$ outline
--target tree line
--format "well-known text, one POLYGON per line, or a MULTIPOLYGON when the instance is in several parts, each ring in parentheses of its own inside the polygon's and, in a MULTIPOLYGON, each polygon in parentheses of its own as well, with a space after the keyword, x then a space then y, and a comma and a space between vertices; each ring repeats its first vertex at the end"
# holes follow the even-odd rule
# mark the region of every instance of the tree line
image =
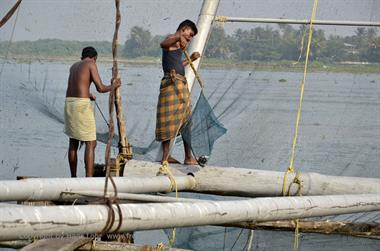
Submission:
MULTIPOLYGON (((299 26, 296 30, 293 26, 281 24, 276 30, 270 27, 258 27, 248 30, 237 29, 231 34, 227 34, 223 27, 218 26, 214 27, 205 50, 205 57, 222 60, 247 61, 275 61, 288 60, 292 61, 303 60, 305 57, 309 30, 307 26, 299 26)), ((357 28, 354 34, 350 36, 326 35, 323 29, 313 29, 313 38, 310 50, 310 59, 315 61, 330 62, 355 61, 380 63, 380 38, 375 28, 357 28)), ((8 42, 0 42, 0 55, 4 56, 9 49, 9 55, 31 55, 43 57, 54 56, 58 57, 73 56, 77 57, 83 47, 90 44, 96 48, 101 56, 111 56, 111 43, 106 41, 100 42, 89 42, 69 41, 54 39, 45 39, 41 40, 13 42, 8 48, 8 42)), ((165 36, 161 35, 152 35, 150 31, 136 25, 131 30, 124 45, 120 46, 120 57, 128 58, 149 57, 161 57, 161 51, 159 44, 165 36)))

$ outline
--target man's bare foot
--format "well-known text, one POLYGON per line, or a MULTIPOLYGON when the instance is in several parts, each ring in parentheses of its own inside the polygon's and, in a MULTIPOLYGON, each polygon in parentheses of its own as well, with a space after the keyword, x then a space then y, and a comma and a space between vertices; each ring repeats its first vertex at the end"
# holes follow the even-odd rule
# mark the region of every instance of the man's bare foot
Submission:
POLYGON ((176 164, 181 164, 179 161, 174 158, 170 156, 169 156, 167 160, 169 162, 167 163, 176 164))
POLYGON ((188 158, 190 159, 185 159, 184 162, 185 165, 198 165, 198 163, 196 159, 194 158, 188 158))

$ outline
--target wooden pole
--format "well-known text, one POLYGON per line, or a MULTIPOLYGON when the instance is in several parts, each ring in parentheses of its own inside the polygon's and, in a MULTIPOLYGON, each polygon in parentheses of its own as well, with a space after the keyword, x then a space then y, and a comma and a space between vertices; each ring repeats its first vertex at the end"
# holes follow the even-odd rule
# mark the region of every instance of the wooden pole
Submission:
MULTIPOLYGON (((316 196, 292 197, 262 198, 232 201, 210 201, 185 203, 181 202, 171 203, 120 204, 121 214, 116 213, 118 209, 114 204, 111 209, 115 211, 115 220, 109 232, 113 232, 118 226, 119 217, 123 217, 119 232, 125 232, 154 229, 208 225, 216 225, 248 221, 268 221, 303 218, 373 211, 380 211, 380 194, 362 194, 358 195, 316 196)), ((106 205, 86 205, 82 206, 61 206, 37 207, 33 206, 17 207, 6 207, 0 208, 0 240, 9 240, 37 238, 49 238, 49 236, 61 236, 70 237, 80 234, 91 234, 100 233, 107 221, 109 209, 106 205)))
MULTIPOLYGON (((120 92, 120 88, 115 89, 115 108, 118 128, 119 140, 119 154, 123 156, 124 158, 128 159, 132 159, 132 151, 131 146, 128 141, 126 131, 126 127, 123 110, 122 105, 122 100, 120 92)), ((113 79, 120 78, 118 69, 117 56, 118 37, 118 33, 121 21, 121 16, 119 7, 120 7, 120 0, 115 0, 116 10, 116 17, 115 28, 112 45, 113 64, 112 71, 112 75, 113 79)))
MULTIPOLYGON (((341 221, 321 220, 300 220, 298 223, 299 231, 307 233, 335 234, 339 234, 363 237, 376 237, 380 236, 380 223, 354 222, 341 221)), ((294 221, 283 220, 281 221, 274 221, 254 223, 252 222, 246 222, 230 224, 223 226, 235 227, 258 230, 283 231, 294 231, 296 226, 294 221)))
POLYGON ((174 248, 170 248, 169 246, 165 246, 162 248, 157 245, 158 246, 146 245, 141 245, 122 243, 109 242, 99 241, 95 241, 97 242, 91 244, 89 243, 77 249, 77 250, 82 251, 192 251, 188 249, 174 248))

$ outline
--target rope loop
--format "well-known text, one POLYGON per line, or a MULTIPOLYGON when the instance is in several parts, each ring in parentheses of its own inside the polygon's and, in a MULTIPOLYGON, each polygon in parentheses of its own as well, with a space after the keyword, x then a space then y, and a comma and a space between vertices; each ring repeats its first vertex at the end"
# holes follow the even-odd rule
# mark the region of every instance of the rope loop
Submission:
POLYGON ((156 247, 156 251, 163 251, 165 247, 165 245, 161 242, 157 244, 156 247))
MULTIPOLYGON (((169 179, 171 184, 170 185, 169 191, 171 192, 174 190, 175 190, 176 198, 178 198, 178 188, 177 183, 173 174, 170 169, 168 161, 163 161, 161 166, 160 167, 158 172, 157 175, 166 175, 169 179)), ((172 236, 173 237, 169 238, 169 244, 171 248, 175 242, 176 238, 176 228, 173 228, 172 231, 172 236)))

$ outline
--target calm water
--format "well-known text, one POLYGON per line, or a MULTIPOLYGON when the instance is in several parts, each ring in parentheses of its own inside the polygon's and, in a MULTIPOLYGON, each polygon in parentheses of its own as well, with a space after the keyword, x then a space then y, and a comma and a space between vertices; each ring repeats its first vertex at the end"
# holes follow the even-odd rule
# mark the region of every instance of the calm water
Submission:
MULTIPOLYGON (((354 176, 380 178, 380 75, 373 74, 325 73, 310 73, 307 79, 295 163, 295 169, 334 175, 354 176)), ((245 71, 231 70, 204 69, 200 72, 206 85, 205 92, 217 115, 228 130, 227 134, 217 141, 209 165, 230 166, 268 170, 285 170, 288 164, 299 95, 299 83, 302 77, 302 73, 274 72, 258 72, 254 68, 245 71)), ((68 139, 63 132, 62 115, 69 65, 56 63, 37 63, 27 64, 5 63, 0 82, 0 175, 1 179, 14 179, 19 175, 47 177, 68 177, 67 151, 68 139)), ((121 75, 123 85, 122 94, 129 140, 133 145, 146 147, 154 137, 155 112, 161 74, 160 66, 122 66, 121 75)), ((225 233, 224 228, 205 227, 182 230, 177 240, 178 246, 199 250, 230 250, 241 230, 231 228, 225 233)), ((380 250, 380 241, 342 236, 329 236, 303 233, 300 238, 300 250, 380 250)), ((255 231, 253 245, 256 250, 292 250, 293 233, 255 231)), ((162 230, 137 234, 137 241, 155 243, 163 238, 162 230)), ((103 82, 108 82, 111 77, 111 65, 100 64, 99 68, 103 82)), ((247 240, 248 231, 243 231, 232 250, 242 250, 247 240)), ((106 115, 108 94, 97 94, 97 102, 106 115)), ((106 132, 108 127, 97 110, 96 112, 98 132, 106 132)), ((96 153, 96 162, 103 162, 105 145, 99 142, 96 153)), ((84 176, 82 150, 79 157, 79 175, 84 176)), ((379 222, 378 214, 369 214, 359 219, 371 218, 379 222)), ((182 148, 176 147, 174 155, 183 159, 182 148)), ((359 215, 337 217, 343 219, 355 220, 359 215)), ((136 156, 152 160, 153 156, 136 156)), ((194 95, 195 100, 198 91, 198 87, 194 95)))

